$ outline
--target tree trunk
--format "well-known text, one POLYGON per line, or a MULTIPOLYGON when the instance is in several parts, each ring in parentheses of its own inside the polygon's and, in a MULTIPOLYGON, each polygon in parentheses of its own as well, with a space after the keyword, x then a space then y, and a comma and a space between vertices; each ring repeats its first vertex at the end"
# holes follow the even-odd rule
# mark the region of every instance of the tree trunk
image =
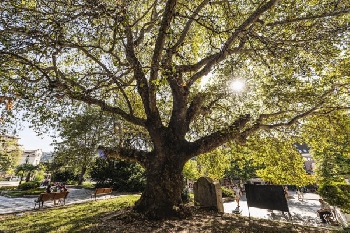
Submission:
POLYGON ((168 219, 181 217, 183 208, 179 208, 182 203, 181 197, 181 193, 183 189, 183 178, 182 174, 183 164, 179 164, 179 160, 169 160, 169 157, 163 160, 158 158, 153 160, 146 169, 146 173, 147 183, 145 189, 140 198, 135 205, 135 210, 144 214, 150 219, 168 219))
POLYGON ((79 175, 78 181, 78 185, 82 185, 84 180, 84 176, 86 172, 86 166, 83 166, 81 171, 79 175))
POLYGON ((28 172, 25 180, 27 182, 31 181, 30 180, 31 172, 28 172))

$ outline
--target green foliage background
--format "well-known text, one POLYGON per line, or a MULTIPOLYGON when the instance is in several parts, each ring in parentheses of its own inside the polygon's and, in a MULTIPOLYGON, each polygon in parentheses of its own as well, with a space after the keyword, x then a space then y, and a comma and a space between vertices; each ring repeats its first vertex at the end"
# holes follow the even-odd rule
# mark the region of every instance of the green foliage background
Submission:
POLYGON ((146 180, 144 174, 144 169, 140 165, 136 163, 132 163, 116 159, 96 159, 96 162, 92 169, 90 173, 92 179, 97 182, 96 187, 113 187, 113 190, 120 191, 136 192, 140 192, 144 190, 146 180))

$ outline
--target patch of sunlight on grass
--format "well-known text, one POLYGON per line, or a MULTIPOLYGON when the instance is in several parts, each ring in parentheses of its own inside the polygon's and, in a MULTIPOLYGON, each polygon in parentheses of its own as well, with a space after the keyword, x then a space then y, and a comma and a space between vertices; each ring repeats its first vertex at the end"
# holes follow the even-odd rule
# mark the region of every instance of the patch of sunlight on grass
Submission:
POLYGON ((124 196, 116 198, 89 202, 66 206, 46 209, 41 211, 31 212, 26 213, 21 216, 8 215, 0 218, 0 232, 5 231, 6 233, 19 232, 23 233, 30 232, 40 233, 43 232, 81 232, 92 227, 97 224, 100 216, 106 213, 115 211, 133 205, 139 198, 139 196, 124 196))
POLYGON ((82 188, 91 189, 95 188, 95 184, 90 182, 83 182, 82 188))

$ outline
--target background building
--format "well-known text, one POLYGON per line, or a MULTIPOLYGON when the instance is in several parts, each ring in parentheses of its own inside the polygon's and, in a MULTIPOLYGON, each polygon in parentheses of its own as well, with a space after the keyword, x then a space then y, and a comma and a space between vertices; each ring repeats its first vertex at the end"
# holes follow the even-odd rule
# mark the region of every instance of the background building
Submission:
POLYGON ((31 164, 35 166, 36 166, 40 163, 40 159, 41 159, 43 152, 42 154, 42 149, 38 149, 34 150, 24 150, 24 151, 20 159, 19 164, 31 164))
POLYGON ((304 159, 304 167, 307 173, 309 174, 313 174, 314 172, 315 166, 316 164, 314 160, 309 152, 310 148, 305 144, 300 144, 296 143, 295 146, 304 159))

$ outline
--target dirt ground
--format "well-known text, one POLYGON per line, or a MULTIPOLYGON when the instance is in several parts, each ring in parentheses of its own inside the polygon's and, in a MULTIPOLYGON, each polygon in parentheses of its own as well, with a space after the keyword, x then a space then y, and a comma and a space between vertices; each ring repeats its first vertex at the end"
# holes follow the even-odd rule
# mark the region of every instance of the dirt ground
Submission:
POLYGON ((149 221, 144 218, 130 209, 123 209, 121 211, 103 216, 100 220, 98 225, 92 229, 92 232, 107 232, 130 233, 178 233, 221 233, 225 232, 230 233, 239 233, 243 232, 248 233, 257 232, 261 233, 266 232, 283 232, 287 233, 296 232, 309 232, 311 233, 320 232, 324 233, 329 232, 336 232, 325 228, 318 228, 293 224, 285 222, 267 220, 244 217, 233 214, 220 214, 214 211, 202 210, 193 210, 193 216, 187 219, 181 220, 149 221))

